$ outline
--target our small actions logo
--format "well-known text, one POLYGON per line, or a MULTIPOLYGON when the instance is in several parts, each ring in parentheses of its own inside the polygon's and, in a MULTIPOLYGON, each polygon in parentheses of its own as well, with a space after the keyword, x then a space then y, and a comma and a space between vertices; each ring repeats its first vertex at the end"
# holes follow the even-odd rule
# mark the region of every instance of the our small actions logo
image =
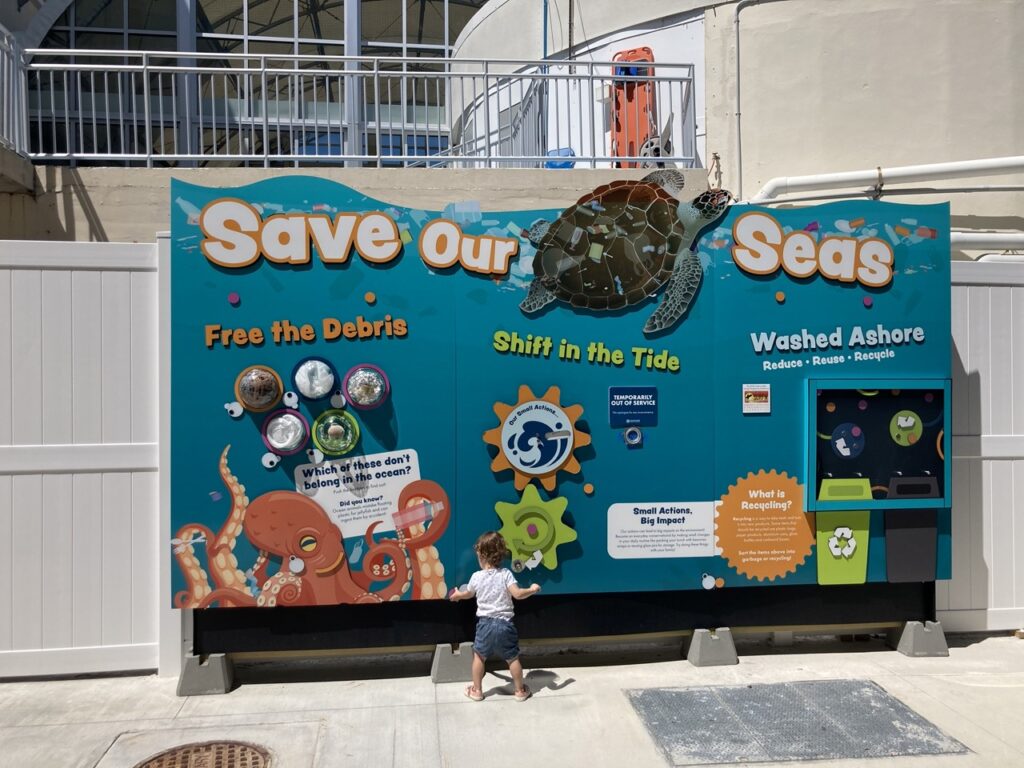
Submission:
POLYGON ((534 476, 542 475, 557 469, 565 462, 573 447, 573 430, 567 414, 560 408, 544 401, 534 400, 519 405, 510 413, 502 426, 502 450, 515 470, 534 476))
POLYGON ((484 433, 483 440, 499 450, 491 465, 492 472, 510 469, 515 473, 515 487, 521 490, 534 478, 538 478, 546 490, 554 490, 556 483, 555 475, 559 471, 579 473, 580 465, 573 455, 573 450, 591 443, 589 434, 577 430, 575 424, 584 411, 578 404, 564 407, 559 403, 560 392, 556 386, 550 388, 538 399, 526 385, 519 388, 519 401, 515 404, 495 403, 494 410, 500 421, 498 426, 484 433))

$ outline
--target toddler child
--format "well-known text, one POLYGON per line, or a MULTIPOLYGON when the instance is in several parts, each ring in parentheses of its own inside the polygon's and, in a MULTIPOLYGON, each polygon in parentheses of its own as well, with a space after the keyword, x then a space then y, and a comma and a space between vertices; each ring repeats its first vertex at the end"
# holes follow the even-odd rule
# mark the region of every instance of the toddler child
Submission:
POLYGON ((474 701, 483 701, 482 683, 485 671, 485 662, 491 655, 498 654, 507 663, 514 682, 514 693, 516 701, 526 701, 531 695, 529 688, 524 684, 517 630, 513 622, 513 599, 524 599, 539 592, 541 588, 535 583, 526 588, 520 588, 511 572, 502 565, 509 552, 505 541, 499 532, 489 531, 479 537, 474 547, 481 570, 475 572, 464 590, 454 589, 450 595, 450 600, 463 600, 476 596, 478 621, 473 647, 472 675, 473 681, 464 694, 474 701))

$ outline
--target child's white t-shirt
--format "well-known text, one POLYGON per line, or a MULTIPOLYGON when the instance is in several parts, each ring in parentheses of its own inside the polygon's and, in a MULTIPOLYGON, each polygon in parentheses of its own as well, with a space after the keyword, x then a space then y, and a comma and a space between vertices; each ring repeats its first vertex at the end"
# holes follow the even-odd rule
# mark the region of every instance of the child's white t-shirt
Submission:
POLYGON ((471 577, 468 586, 469 591, 474 592, 476 596, 478 617, 486 617, 499 618, 511 621, 514 615, 513 600, 507 588, 516 582, 513 575, 506 567, 476 571, 471 577))

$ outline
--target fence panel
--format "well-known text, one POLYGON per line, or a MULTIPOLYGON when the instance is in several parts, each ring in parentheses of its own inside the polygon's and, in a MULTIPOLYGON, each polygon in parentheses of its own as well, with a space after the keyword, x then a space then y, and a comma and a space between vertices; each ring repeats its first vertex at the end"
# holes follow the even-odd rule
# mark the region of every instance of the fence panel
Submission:
MULTIPOLYGON (((11 321, 0 333, 0 579, 10 587, 0 591, 0 677, 148 668, 157 667, 158 610, 166 596, 159 594, 158 565, 162 555, 157 473, 157 303, 156 246, 88 243, 35 243, 0 241, 0 313, 11 321)), ((1024 624, 1024 498, 1024 265, 953 264, 954 440, 953 579, 937 586, 939 616, 949 630, 1004 629, 1024 624)))
POLYGON ((937 608, 946 630, 1006 629, 1024 626, 1024 529, 1024 263, 954 263, 952 288, 954 449, 953 478, 953 580, 937 585, 937 608))
POLYGON ((157 298, 155 245, 0 241, 0 315, 11 319, 0 332, 0 563, 0 575, 10 587, 0 591, 0 677, 156 668, 159 552, 157 470, 157 298))

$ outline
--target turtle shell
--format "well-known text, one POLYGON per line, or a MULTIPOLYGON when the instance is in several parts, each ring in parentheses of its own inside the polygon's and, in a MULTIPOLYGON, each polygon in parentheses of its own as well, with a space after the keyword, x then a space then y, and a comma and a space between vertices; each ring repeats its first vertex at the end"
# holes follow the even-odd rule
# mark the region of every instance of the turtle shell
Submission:
POLYGON ((551 225, 539 244, 534 262, 534 275, 560 299, 578 307, 594 309, 613 309, 638 303, 664 285, 671 275, 684 232, 676 213, 678 201, 660 186, 648 182, 618 180, 594 190, 565 211, 551 225))

